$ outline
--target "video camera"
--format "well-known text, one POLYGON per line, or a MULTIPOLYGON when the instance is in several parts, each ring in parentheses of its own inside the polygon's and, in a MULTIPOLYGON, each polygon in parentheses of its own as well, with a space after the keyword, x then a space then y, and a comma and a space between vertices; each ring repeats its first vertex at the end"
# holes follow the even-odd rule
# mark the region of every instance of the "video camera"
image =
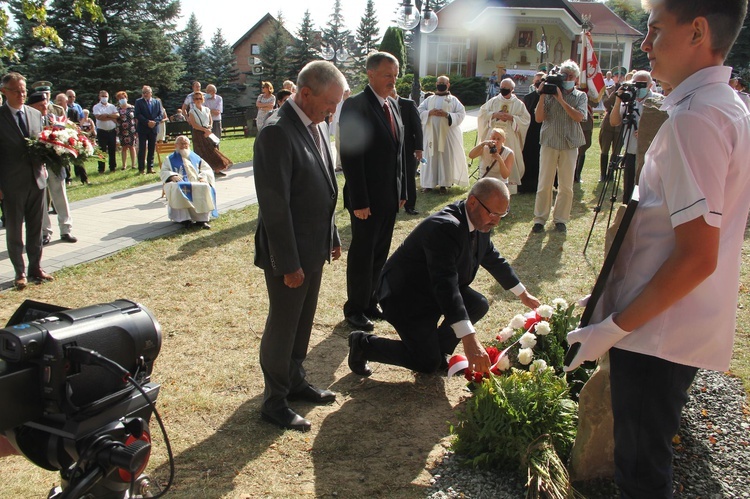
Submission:
POLYGON ((81 497, 86 491, 95 497, 123 497, 124 492, 141 476, 150 455, 150 437, 148 426, 160 386, 149 382, 154 362, 160 351, 162 339, 160 325, 151 312, 135 302, 122 300, 72 310, 27 300, 13 315, 4 329, 0 329, 0 397, 4 408, 0 415, 0 434, 5 434, 13 446, 33 463, 45 469, 60 471, 64 488, 51 492, 49 498, 81 497))
POLYGON ((647 88, 648 83, 644 81, 637 81, 635 82, 630 82, 624 83, 619 87, 618 95, 622 103, 628 103, 634 101, 637 95, 639 89, 647 88))
POLYGON ((566 75, 560 72, 559 68, 556 65, 549 73, 541 78, 542 82, 540 94, 544 94, 553 95, 557 94, 557 88, 563 89, 563 84, 567 79, 566 75))

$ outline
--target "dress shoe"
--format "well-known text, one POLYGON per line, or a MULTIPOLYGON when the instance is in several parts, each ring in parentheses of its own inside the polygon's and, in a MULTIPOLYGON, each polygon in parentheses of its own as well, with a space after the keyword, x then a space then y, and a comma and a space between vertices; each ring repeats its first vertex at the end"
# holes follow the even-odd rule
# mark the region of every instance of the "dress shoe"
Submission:
POLYGON ((61 236, 61 240, 67 242, 71 243, 75 243, 79 240, 76 237, 70 234, 64 234, 62 235, 61 236))
POLYGON ((27 287, 28 282, 26 277, 24 274, 20 274, 15 277, 14 282, 14 286, 17 290, 21 290, 27 287))
POLYGON ((446 187, 442 186, 441 186, 439 190, 440 194, 446 194, 447 192, 447 191, 446 187))
POLYGON ((367 377, 371 375, 372 371, 369 366, 362 348, 361 342, 369 335, 362 331, 354 331, 349 335, 348 340, 349 349, 348 364, 349 367, 352 372, 358 375, 367 377))
POLYGON ((566 233, 567 231, 566 225, 564 223, 560 222, 556 223, 555 224, 555 230, 558 232, 562 233, 566 233))
POLYGON ((48 235, 44 235, 42 238, 42 243, 44 246, 48 245, 51 241, 51 237, 48 235))
POLYGON ((419 213, 420 212, 413 208, 406 208, 405 211, 407 214, 412 215, 418 215, 419 213))
POLYGON ((544 225, 540 223, 535 223, 532 228, 532 232, 535 233, 540 233, 544 232, 544 225))
POLYGON ((45 282, 54 281, 54 277, 43 270, 41 269, 29 273, 29 277, 38 282, 45 282))
POLYGON ((367 309, 365 312, 365 316, 371 320, 386 320, 384 315, 380 307, 376 305, 376 307, 374 308, 367 309))
POLYGON ((370 331, 374 330, 374 326, 373 322, 369 320, 365 314, 361 313, 357 313, 345 316, 346 321, 352 326, 358 329, 366 331, 370 331))
POLYGON ((215 177, 225 177, 228 175, 222 171, 215 171, 214 173, 215 177))
POLYGON ((289 429, 304 432, 310 431, 311 427, 311 422, 297 414, 287 406, 271 413, 261 411, 261 416, 264 421, 274 424, 283 429, 289 429))
POLYGON ((318 388, 312 385, 308 385, 303 389, 293 393, 289 393, 287 397, 287 401, 298 401, 298 400, 310 402, 318 404, 324 404, 334 402, 336 398, 336 394, 329 390, 318 388))
POLYGON ((211 228, 211 226, 206 222, 196 222, 196 227, 200 229, 206 230, 210 230, 211 228))
POLYGON ((152 169, 148 169, 147 172, 147 174, 155 174, 156 172, 152 169))

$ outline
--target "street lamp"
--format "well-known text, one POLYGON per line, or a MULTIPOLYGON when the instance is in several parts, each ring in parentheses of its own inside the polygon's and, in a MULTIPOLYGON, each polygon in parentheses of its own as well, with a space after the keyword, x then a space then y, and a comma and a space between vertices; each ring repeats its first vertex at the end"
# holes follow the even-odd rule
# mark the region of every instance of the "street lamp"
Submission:
POLYGON ((438 27, 438 16, 430 7, 428 0, 426 2, 423 15, 419 14, 422 8, 422 0, 415 0, 413 7, 411 0, 404 0, 397 12, 397 23, 400 28, 405 31, 414 30, 412 34, 413 62, 413 76, 414 78, 412 86, 411 97, 418 105, 420 94, 419 55, 421 48, 421 33, 431 33, 438 27), (420 24, 420 30, 415 29, 418 24, 420 24))

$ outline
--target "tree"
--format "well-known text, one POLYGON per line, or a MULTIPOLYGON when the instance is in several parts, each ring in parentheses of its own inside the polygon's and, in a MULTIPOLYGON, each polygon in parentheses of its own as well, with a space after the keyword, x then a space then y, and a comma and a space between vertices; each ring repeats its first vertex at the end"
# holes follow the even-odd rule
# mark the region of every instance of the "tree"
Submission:
POLYGON ((310 62, 319 59, 319 55, 314 46, 315 36, 309 10, 306 10, 299 28, 296 34, 296 38, 289 59, 289 73, 295 78, 305 65, 310 62))
POLYGON ((750 78, 750 17, 746 16, 741 30, 735 43, 727 57, 726 64, 733 67, 734 71, 741 74, 744 79, 750 78))
MULTIPOLYGON (((639 3, 630 2, 629 0, 606 0, 605 3, 612 11, 631 26, 645 35, 648 30, 647 21, 648 23, 648 13, 641 8, 639 3)), ((640 48, 640 42, 633 44, 633 50, 631 58, 631 67, 638 69, 646 69, 650 66, 647 55, 640 48)))
MULTIPOLYGON (((33 24, 31 31, 33 36, 46 45, 53 45, 59 48, 63 42, 55 28, 46 24, 47 14, 46 4, 42 1, 26 0, 21 0, 18 5, 25 19, 33 24)), ((0 0, 0 57, 15 59, 15 51, 12 45, 8 46, 5 42, 7 38, 9 17, 3 8, 8 2, 4 0, 0 0)), ((104 16, 96 0, 74 0, 73 7, 75 15, 80 19, 85 11, 97 22, 104 22, 104 16)))
POLYGON ((205 80, 207 69, 207 63, 203 47, 203 43, 202 28, 198 22, 194 13, 191 13, 185 29, 180 35, 180 39, 177 45, 177 52, 181 58, 184 64, 184 72, 180 80, 180 87, 187 90, 191 89, 193 81, 201 81, 205 80))
POLYGON ((406 51, 404 43, 404 38, 403 31, 397 27, 388 27, 384 35, 379 50, 383 52, 387 52, 395 56, 399 63, 400 72, 403 73, 405 68, 404 64, 406 60, 406 51))
POLYGON ((378 21, 374 7, 374 0, 368 0, 366 5, 365 12, 356 31, 357 53, 355 57, 363 70, 364 68, 364 63, 368 54, 373 50, 377 49, 379 38, 379 34, 378 21))
POLYGON ((272 82, 275 88, 281 88, 281 83, 288 77, 288 49, 291 45, 291 41, 284 26, 284 21, 282 13, 278 12, 278 19, 270 19, 273 27, 271 32, 264 39, 260 48, 260 57, 262 61, 264 70, 263 80, 272 82))
MULTIPOLYGON (((324 43, 337 52, 344 48, 348 51, 348 39, 350 34, 349 30, 344 29, 344 19, 341 13, 341 0, 335 0, 334 5, 333 12, 326 27, 322 29, 322 38, 324 43)), ((340 69, 344 69, 344 61, 340 60, 337 54, 335 55, 332 62, 340 69)))
MULTIPOLYGON (((100 0, 98 3, 107 22, 100 24, 92 14, 85 12, 78 18, 75 0, 54 0, 50 6, 48 23, 66 43, 61 47, 47 47, 27 30, 23 29, 23 20, 19 24, 21 28, 10 41, 11 46, 25 47, 18 65, 30 68, 27 77, 34 79, 52 79, 55 91, 75 87, 81 104, 94 102, 99 89, 106 89, 111 93, 120 90, 139 91, 143 84, 151 85, 157 93, 162 90, 175 88, 182 68, 182 63, 173 51, 168 37, 174 33, 174 23, 179 13, 179 0, 152 0, 146 10, 139 0, 100 0)), ((24 0, 14 0, 19 8, 24 0)))
POLYGON ((205 56, 205 67, 206 83, 211 83, 220 88, 225 88, 237 80, 239 76, 239 72, 236 66, 236 58, 227 42, 223 36, 222 31, 219 27, 211 38, 211 44, 206 51, 205 56))

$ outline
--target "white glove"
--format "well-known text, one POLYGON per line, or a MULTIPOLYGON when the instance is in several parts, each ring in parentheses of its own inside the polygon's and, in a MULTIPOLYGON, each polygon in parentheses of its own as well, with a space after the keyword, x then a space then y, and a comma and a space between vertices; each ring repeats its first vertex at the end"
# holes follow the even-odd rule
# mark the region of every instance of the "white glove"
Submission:
POLYGON ((606 353, 613 346, 630 333, 620 328, 614 321, 614 313, 600 323, 574 330, 567 335, 567 341, 571 348, 577 343, 580 343, 580 349, 568 366, 564 366, 564 371, 569 372, 579 367, 582 362, 589 360, 596 360, 606 353))

